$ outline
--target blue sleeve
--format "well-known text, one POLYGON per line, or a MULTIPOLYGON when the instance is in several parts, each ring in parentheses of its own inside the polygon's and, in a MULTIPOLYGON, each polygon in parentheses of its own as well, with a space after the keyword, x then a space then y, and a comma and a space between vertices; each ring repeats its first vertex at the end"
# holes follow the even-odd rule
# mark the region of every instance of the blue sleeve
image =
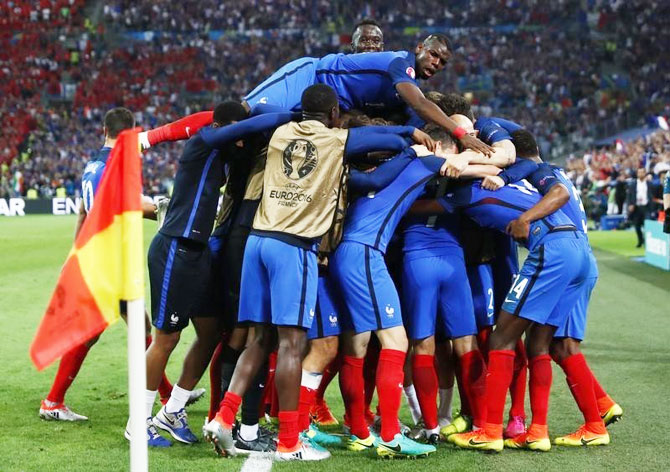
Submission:
POLYGON ((349 175, 348 184, 349 190, 359 193, 377 192, 390 184, 405 168, 416 156, 413 150, 409 150, 380 165, 374 170, 370 172, 362 172, 352 168, 349 175))
POLYGON ((488 118, 478 119, 474 128, 479 130, 478 138, 487 144, 491 145, 504 140, 511 140, 512 139, 508 131, 491 119, 488 118))
POLYGON ((414 64, 410 64, 405 58, 397 57, 390 62, 387 71, 390 76, 394 87, 400 83, 407 82, 418 86, 415 77, 415 73, 414 64))
MULTIPOLYGON (((374 151, 386 151, 399 152, 408 147, 408 143, 399 135, 395 134, 381 133, 368 130, 376 127, 362 127, 349 130, 347 141, 345 147, 345 158, 374 151)), ((397 128, 395 127, 380 127, 383 128, 397 128)), ((401 129, 407 127, 397 127, 401 129)))
POLYGON ((263 114, 272 113, 278 113, 291 111, 279 106, 270 104, 258 103, 251 108, 250 112, 250 116, 255 116, 263 114))
POLYGON ((491 120, 495 122, 509 133, 516 131, 523 128, 521 125, 512 121, 501 118, 496 117, 491 120))
POLYGON ((549 165, 543 163, 538 166, 537 170, 528 176, 527 180, 537 189, 540 194, 544 195, 555 185, 560 183, 549 165))
POLYGON ((236 123, 217 128, 209 127, 203 128, 198 132, 207 145, 213 148, 219 148, 229 143, 243 138, 249 135, 273 129, 288 122, 293 118, 293 114, 289 112, 281 113, 270 113, 252 117, 236 123))
POLYGON ((420 159, 421 161, 427 169, 434 173, 438 173, 445 162, 445 159, 438 157, 434 155, 422 157, 420 159))
POLYGON ((524 179, 530 175, 538 169, 538 164, 528 159, 518 158, 515 163, 502 171, 498 176, 501 177, 506 184, 524 179))

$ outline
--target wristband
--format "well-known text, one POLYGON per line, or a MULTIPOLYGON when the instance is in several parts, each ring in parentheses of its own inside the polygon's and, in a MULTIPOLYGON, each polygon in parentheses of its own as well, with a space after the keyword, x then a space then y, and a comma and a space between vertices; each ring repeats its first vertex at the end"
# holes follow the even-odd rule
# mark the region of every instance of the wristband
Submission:
POLYGON ((454 138, 458 140, 459 140, 464 136, 468 133, 467 132, 464 128, 460 127, 456 127, 451 133, 454 138))

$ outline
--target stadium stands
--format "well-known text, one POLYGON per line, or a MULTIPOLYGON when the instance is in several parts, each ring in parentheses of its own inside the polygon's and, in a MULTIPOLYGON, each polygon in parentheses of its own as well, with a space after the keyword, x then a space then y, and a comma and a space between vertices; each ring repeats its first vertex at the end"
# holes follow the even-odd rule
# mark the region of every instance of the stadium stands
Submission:
MULTIPOLYGON (((546 157, 563 157, 573 150, 588 148, 598 138, 640 124, 646 114, 662 114, 670 96, 670 66, 664 55, 670 36, 661 23, 670 11, 670 5, 658 1, 653 9, 641 0, 626 2, 583 2, 568 0, 553 3, 488 0, 451 2, 447 10, 436 0, 419 2, 409 10, 401 0, 367 2, 358 9, 342 1, 302 0, 216 2, 106 1, 101 13, 94 12, 97 3, 80 0, 43 0, 39 3, 22 1, 2 5, 0 15, 0 119, 7 125, 0 136, 1 194, 25 194, 31 187, 46 196, 70 177, 77 180, 83 163, 100 142, 99 116, 110 106, 124 105, 137 112, 138 123, 146 127, 213 104, 216 99, 241 96, 286 61, 304 55, 317 56, 345 48, 352 25, 363 16, 375 16, 384 26, 386 49, 408 48, 427 31, 446 31, 452 39, 456 54, 446 72, 425 85, 427 89, 458 90, 471 96, 477 114, 506 116, 533 130, 546 157), (48 162, 63 154, 71 165, 48 162), (55 115, 72 124, 54 122, 55 115), (49 173, 62 166, 58 177, 49 173)), ((179 148, 170 146, 148 155, 145 167, 147 192, 163 192, 168 188, 171 168, 157 165, 172 161, 179 148)))

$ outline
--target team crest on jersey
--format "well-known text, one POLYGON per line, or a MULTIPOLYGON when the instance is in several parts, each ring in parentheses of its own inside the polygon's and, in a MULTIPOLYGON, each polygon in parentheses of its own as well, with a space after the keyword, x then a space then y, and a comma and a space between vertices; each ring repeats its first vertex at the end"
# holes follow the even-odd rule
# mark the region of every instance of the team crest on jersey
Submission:
POLYGON ((290 180, 299 180, 310 174, 316 168, 318 160, 317 149, 313 143, 304 139, 297 139, 290 142, 283 152, 282 165, 284 173, 290 180))
POLYGON ((415 79, 416 76, 414 68, 410 66, 406 70, 406 74, 412 78, 413 79, 415 79))

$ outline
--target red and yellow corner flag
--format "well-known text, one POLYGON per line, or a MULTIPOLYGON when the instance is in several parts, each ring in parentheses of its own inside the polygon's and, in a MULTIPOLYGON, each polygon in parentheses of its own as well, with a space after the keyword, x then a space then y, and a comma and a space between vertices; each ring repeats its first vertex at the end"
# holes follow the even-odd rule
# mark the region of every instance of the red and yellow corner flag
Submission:
POLYGON ((120 300, 135 300, 144 296, 144 270, 141 193, 142 187, 138 132, 137 128, 121 132, 109 157, 90 212, 84 222, 63 267, 55 289, 30 349, 30 356, 39 371, 71 349, 99 334, 120 317, 120 300))

